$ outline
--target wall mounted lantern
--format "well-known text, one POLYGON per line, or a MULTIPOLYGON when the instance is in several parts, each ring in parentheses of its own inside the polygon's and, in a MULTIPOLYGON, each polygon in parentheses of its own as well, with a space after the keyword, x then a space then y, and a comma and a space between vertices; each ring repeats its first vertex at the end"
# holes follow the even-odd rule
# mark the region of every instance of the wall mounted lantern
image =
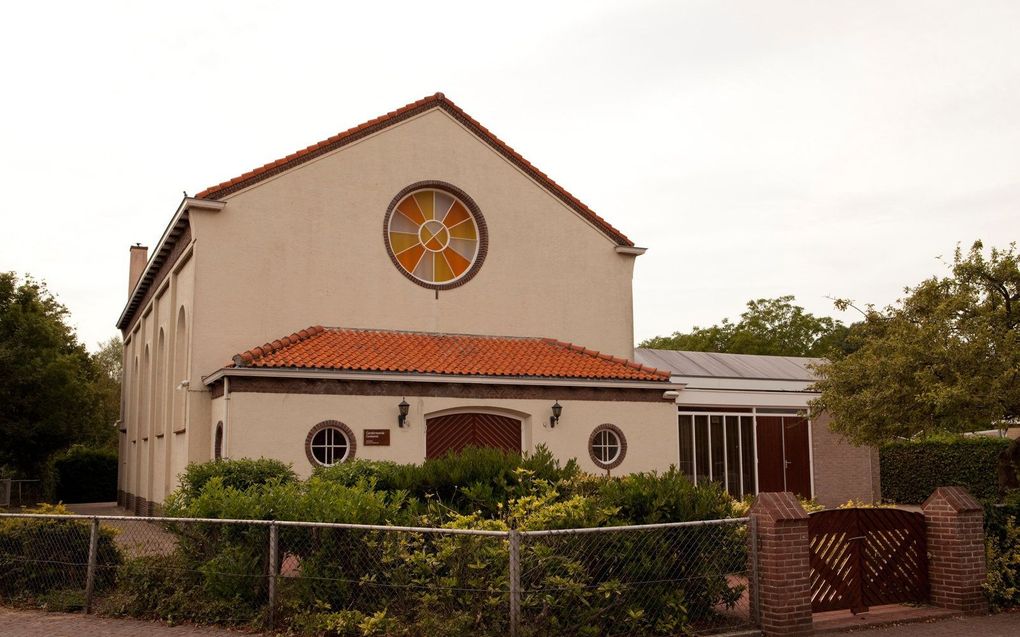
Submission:
POLYGON ((562 412, 562 407, 557 400, 552 407, 552 415, 549 421, 550 428, 554 428, 558 422, 562 412))
POLYGON ((402 428, 406 426, 406 420, 409 413, 409 408, 410 406, 405 397, 398 405, 399 410, 398 423, 398 427, 402 428))

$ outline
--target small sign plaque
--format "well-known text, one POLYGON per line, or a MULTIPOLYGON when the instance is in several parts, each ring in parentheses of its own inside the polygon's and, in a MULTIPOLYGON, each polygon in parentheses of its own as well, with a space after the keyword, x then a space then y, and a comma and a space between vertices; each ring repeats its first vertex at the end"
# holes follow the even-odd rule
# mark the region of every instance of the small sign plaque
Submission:
POLYGON ((366 429, 364 432, 364 446, 390 446, 390 429, 366 429))

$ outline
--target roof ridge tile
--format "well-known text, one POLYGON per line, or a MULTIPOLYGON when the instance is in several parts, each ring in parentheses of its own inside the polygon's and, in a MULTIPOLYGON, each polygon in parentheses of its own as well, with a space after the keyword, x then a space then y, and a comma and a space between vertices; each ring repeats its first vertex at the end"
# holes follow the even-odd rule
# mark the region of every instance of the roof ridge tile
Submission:
POLYGON ((233 364, 238 367, 247 367, 259 359, 298 343, 308 339, 324 331, 323 326, 312 326, 271 342, 253 348, 241 353, 237 354, 233 357, 233 364))

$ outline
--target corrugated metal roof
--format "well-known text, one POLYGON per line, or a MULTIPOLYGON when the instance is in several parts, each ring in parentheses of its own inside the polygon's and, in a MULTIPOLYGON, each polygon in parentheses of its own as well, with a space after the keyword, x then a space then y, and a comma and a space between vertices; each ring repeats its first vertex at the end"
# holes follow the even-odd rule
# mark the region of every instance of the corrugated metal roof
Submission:
POLYGON ((808 366, 812 364, 821 362, 825 359, 816 358, 736 354, 664 350, 644 348, 636 348, 635 353, 636 361, 648 366, 670 370, 673 376, 724 378, 738 378, 780 380, 796 380, 809 381, 818 380, 816 375, 808 366))

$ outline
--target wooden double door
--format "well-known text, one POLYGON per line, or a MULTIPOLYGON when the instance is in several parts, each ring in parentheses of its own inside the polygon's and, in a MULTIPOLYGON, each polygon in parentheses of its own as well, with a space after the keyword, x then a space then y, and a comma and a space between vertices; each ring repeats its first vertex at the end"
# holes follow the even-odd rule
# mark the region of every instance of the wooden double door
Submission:
POLYGON ((436 458, 452 452, 457 452, 469 446, 494 448, 520 454, 522 447, 521 421, 505 416, 482 413, 458 413, 429 418, 426 423, 426 459, 436 458))
POLYGON ((812 497, 808 422, 807 418, 792 416, 771 416, 757 415, 758 492, 789 491, 806 498, 812 497))

